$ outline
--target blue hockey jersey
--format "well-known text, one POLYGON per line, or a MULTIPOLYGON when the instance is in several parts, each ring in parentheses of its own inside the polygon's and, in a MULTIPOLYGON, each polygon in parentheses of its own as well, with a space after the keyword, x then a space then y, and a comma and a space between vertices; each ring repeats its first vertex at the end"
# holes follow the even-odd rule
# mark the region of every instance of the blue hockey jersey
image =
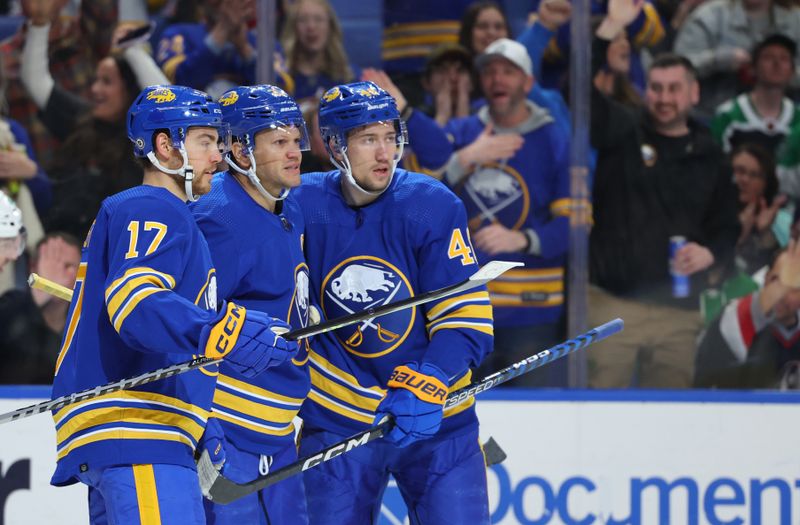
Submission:
MULTIPOLYGON (((56 397, 186 361, 196 355, 202 328, 216 317, 216 279, 208 248, 185 203, 163 188, 141 185, 105 199, 85 242, 61 348, 57 361, 52 395, 56 397)), ((63 407, 52 414, 56 425, 58 466, 51 482, 56 485, 72 484, 82 469, 148 463, 176 464, 194 468, 193 452, 205 426, 212 400, 217 366, 211 366, 120 392, 116 392, 63 407)))
MULTIPOLYGON (((450 285, 466 279, 479 268, 468 236, 465 211, 461 202, 441 183, 424 175, 398 169, 390 186, 377 200, 364 207, 350 208, 342 196, 340 171, 306 174, 302 185, 293 192, 304 214, 306 229, 305 251, 310 270, 312 300, 320 305, 327 320, 450 285)), ((472 375, 468 370, 480 363, 493 346, 492 310, 484 287, 420 306, 369 320, 316 337, 310 359, 311 391, 300 413, 306 424, 346 434, 370 427, 393 368, 409 362, 432 363, 449 375, 451 391, 469 384, 472 375)), ((471 401, 445 411, 442 432, 460 430, 477 421, 471 401)))
MULTIPOLYGON (((455 185, 454 190, 464 201, 469 219, 469 229, 474 232, 495 221, 512 230, 533 230, 540 239, 541 254, 505 253, 498 258, 523 262, 526 267, 510 270, 488 284, 494 308, 496 326, 517 326, 556 322, 563 311, 564 297, 564 268, 568 246, 569 218, 572 206, 568 165, 568 136, 563 128, 554 124, 546 112, 529 102, 532 111, 530 120, 518 130, 511 130, 521 133, 525 141, 523 147, 507 162, 475 166, 455 185)), ((450 120, 443 131, 453 139, 453 149, 458 150, 473 142, 489 122, 488 108, 484 107, 475 116, 450 120)), ((478 250, 478 256, 482 259, 489 256, 478 250)), ((451 161, 449 171, 456 166, 451 161)), ((496 132, 505 132, 496 126, 496 132)))
MULTIPOLYGON (((302 249, 304 227, 302 214, 291 194, 284 200, 279 214, 272 213, 257 204, 231 174, 227 172, 215 175, 210 193, 191 205, 191 210, 208 243, 217 272, 218 294, 222 298, 286 321, 296 330, 308 325, 309 276, 302 249)), ((214 399, 212 416, 219 420, 227 439, 239 448, 258 454, 271 455, 293 443, 294 427, 292 422, 309 390, 308 359, 308 343, 303 340, 298 354, 292 361, 253 378, 246 378, 222 362, 214 399)))

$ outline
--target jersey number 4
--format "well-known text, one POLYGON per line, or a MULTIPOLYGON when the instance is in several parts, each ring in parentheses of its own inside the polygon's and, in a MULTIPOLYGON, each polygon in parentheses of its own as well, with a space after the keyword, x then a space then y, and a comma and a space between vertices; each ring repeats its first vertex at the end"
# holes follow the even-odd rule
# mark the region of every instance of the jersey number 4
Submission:
POLYGON ((453 230, 449 244, 448 253, 448 257, 451 259, 460 258, 462 265, 466 266, 475 263, 475 260, 472 254, 471 244, 467 241, 465 239, 460 229, 457 228, 453 230))
MULTIPOLYGON (((143 229, 146 232, 156 230, 155 236, 150 243, 146 251, 145 255, 150 255, 156 250, 163 240, 167 232, 167 225, 159 222, 151 221, 145 221, 143 229)), ((127 229, 130 233, 129 246, 128 250, 125 255, 125 259, 131 259, 140 256, 137 248, 140 226, 140 221, 131 221, 127 229)))

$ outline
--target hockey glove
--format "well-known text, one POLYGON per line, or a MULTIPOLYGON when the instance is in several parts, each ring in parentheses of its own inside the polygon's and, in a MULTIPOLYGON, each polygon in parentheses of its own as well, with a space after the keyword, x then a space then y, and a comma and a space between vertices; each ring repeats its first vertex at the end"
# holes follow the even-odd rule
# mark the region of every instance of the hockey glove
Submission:
POLYGON ((290 360, 299 350, 296 342, 284 339, 279 335, 289 331, 289 325, 284 322, 257 311, 248 311, 243 307, 229 302, 216 320, 203 328, 200 340, 200 351, 207 357, 217 358, 224 357, 226 362, 239 373, 248 378, 257 376, 268 368, 290 360))
POLYGON ((225 462, 226 456, 224 446, 224 435, 218 420, 214 417, 208 417, 207 424, 205 430, 198 443, 197 450, 199 456, 204 450, 208 452, 209 458, 216 469, 220 471, 225 462))
POLYGON ((439 429, 443 415, 443 407, 448 391, 448 377, 437 367, 430 364, 423 364, 421 368, 415 363, 409 363, 394 369, 388 383, 388 392, 377 408, 375 421, 375 425, 387 414, 394 416, 395 426, 384 438, 400 447, 405 447, 418 440, 432 437, 439 429))

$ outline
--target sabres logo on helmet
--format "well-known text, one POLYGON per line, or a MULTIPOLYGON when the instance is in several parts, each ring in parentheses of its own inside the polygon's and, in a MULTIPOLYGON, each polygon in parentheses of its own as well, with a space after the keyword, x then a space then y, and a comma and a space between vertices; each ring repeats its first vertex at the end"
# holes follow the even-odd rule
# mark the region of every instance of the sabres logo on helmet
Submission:
POLYGON ((159 103, 164 103, 174 101, 176 97, 175 93, 171 89, 162 87, 153 90, 149 92, 147 96, 147 100, 151 100, 158 104, 159 103))
MULTIPOLYGON (((360 256, 346 260, 332 269, 324 280, 321 305, 327 319, 335 318, 411 297, 413 292, 406 276, 396 267, 388 262, 374 256, 360 256)), ((399 346, 407 337, 413 325, 417 309, 408 309, 399 312, 371 319, 338 330, 334 333, 346 350, 358 356, 370 358, 387 354, 399 346)))
POLYGON ((338 87, 334 87, 326 92, 322 97, 325 102, 330 102, 334 100, 339 97, 340 97, 340 91, 338 87))
POLYGON ((473 231, 484 225, 499 221, 505 224, 513 224, 513 230, 521 227, 528 214, 530 203, 529 190, 521 175, 511 167, 494 164, 482 166, 472 173, 460 187, 456 188, 456 192, 464 202, 469 218, 469 228, 473 231))
POLYGON ((233 104, 238 100, 239 96, 236 91, 230 91, 222 95, 218 102, 223 106, 229 106, 233 104))
POLYGON ((268 89, 273 96, 278 97, 285 98, 289 96, 284 90, 277 86, 271 85, 270 85, 268 89))
POLYGON ((361 89, 357 92, 362 95, 369 98, 373 98, 381 95, 380 91, 374 86, 370 86, 370 87, 365 89, 361 89))

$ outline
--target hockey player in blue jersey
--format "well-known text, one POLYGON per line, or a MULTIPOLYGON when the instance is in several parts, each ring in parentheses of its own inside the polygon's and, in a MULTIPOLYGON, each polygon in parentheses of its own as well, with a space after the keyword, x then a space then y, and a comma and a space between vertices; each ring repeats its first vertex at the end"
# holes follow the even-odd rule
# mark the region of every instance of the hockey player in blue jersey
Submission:
MULTIPOLYGON (((276 335, 273 329, 289 327, 283 322, 230 302, 217 312, 216 278, 208 248, 185 203, 208 191, 209 181, 221 156, 217 145, 223 128, 220 108, 205 93, 181 86, 150 86, 139 95, 128 112, 127 124, 135 155, 146 164, 143 185, 106 198, 85 242, 54 379, 53 396, 59 396, 182 362, 198 355, 221 358, 244 374, 255 375, 296 355, 297 345, 276 335)), ((89 486, 89 511, 91 524, 205 524, 205 517, 193 456, 210 412, 217 365, 69 405, 53 413, 57 435, 57 467, 51 482, 56 486, 81 482, 89 486)))
MULTIPOLYGON (((311 389, 300 414, 304 421, 300 444, 301 456, 308 456, 392 414, 396 424, 386 437, 304 472, 310 524, 375 524, 390 474, 396 479, 410 512, 411 524, 489 524, 484 458, 478 442, 478 422, 472 401, 443 411, 446 393, 470 383, 470 368, 477 366, 493 346, 492 311, 485 288, 460 294, 416 308, 377 318, 316 337, 309 361, 311 389)), ((408 139, 393 98, 370 81, 332 87, 321 99, 319 115, 321 133, 337 171, 304 175, 304 183, 294 192, 304 214, 306 228, 305 251, 310 270, 312 296, 328 319, 450 285, 466 278, 478 268, 468 234, 466 214, 462 203, 443 184, 427 176, 395 168, 408 139)))
MULTIPOLYGON (((294 100, 280 88, 268 85, 234 88, 219 98, 224 122, 230 125, 233 139, 231 151, 225 159, 231 169, 214 177, 210 193, 190 207, 208 243, 217 271, 217 292, 220 297, 283 319, 296 330, 307 326, 309 318, 309 276, 302 250, 304 225, 302 213, 288 190, 300 184, 301 151, 309 148, 308 136, 301 112, 294 100)), ((297 459, 293 421, 309 389, 307 341, 303 341, 300 354, 290 361, 257 377, 249 378, 224 363, 220 368, 209 427, 218 425, 217 437, 209 439, 208 448, 213 463, 221 465, 225 476, 236 482, 245 483, 297 459)), ((219 525, 307 524, 302 477, 293 477, 224 506, 205 501, 208 524, 219 525)))

